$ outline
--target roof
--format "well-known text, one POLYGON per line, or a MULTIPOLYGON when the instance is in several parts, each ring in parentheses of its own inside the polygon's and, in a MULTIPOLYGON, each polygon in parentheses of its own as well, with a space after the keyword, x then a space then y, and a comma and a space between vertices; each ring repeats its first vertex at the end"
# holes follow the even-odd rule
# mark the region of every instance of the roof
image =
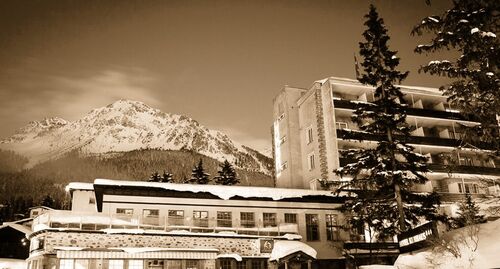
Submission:
MULTIPOLYGON (((442 92, 437 88, 429 87, 416 86, 406 85, 397 85, 401 88, 410 91, 415 92, 426 93, 434 95, 438 94, 442 96, 442 92)), ((354 79, 345 78, 339 77, 328 77, 323 79, 314 81, 313 86, 315 83, 319 83, 321 85, 325 83, 326 81, 331 80, 338 82, 342 82, 350 84, 364 86, 358 80, 354 79)))
POLYGON ((265 198, 275 200, 279 200, 291 198, 301 198, 307 196, 339 197, 330 191, 317 190, 299 189, 274 188, 268 187, 231 186, 217 185, 204 185, 188 184, 166 183, 155 182, 133 181, 110 180, 106 179, 96 179, 94 182, 94 186, 117 186, 161 188, 166 190, 183 192, 202 193, 209 193, 218 197, 224 200, 228 200, 234 197, 253 198, 265 198))
POLYGON ((277 261, 290 255, 299 252, 301 252, 315 259, 317 254, 316 250, 310 246, 304 243, 299 241, 282 240, 274 242, 274 246, 269 259, 271 261, 277 261))
POLYGON ((94 190, 93 183, 81 182, 70 182, 65 188, 65 189, 67 192, 71 192, 75 190, 89 190, 93 191, 94 190))
POLYGON ((5 222, 1 227, 0 225, 0 229, 4 229, 5 228, 10 227, 18 231, 27 235, 31 234, 32 232, 31 228, 28 227, 23 225, 12 222, 5 222))

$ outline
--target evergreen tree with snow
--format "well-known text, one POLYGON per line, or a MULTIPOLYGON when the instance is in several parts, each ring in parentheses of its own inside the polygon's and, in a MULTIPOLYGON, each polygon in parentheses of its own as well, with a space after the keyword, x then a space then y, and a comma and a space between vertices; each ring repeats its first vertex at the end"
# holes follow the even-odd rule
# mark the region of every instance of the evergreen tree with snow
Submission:
POLYGON ((355 192, 356 198, 345 203, 343 208, 351 218, 350 223, 356 225, 366 223, 381 235, 390 236, 409 229, 411 225, 417 225, 421 217, 432 218, 437 214, 438 195, 434 194, 418 194, 411 191, 413 185, 426 183, 427 179, 423 174, 428 171, 425 156, 413 152, 414 148, 404 142, 406 137, 410 136, 410 128, 406 123, 406 104, 402 93, 397 85, 408 76, 408 72, 401 72, 396 69, 399 64, 399 59, 396 55, 396 51, 391 51, 388 47, 389 38, 383 19, 379 17, 375 7, 371 5, 365 24, 367 28, 363 34, 365 41, 359 43, 361 56, 364 60, 361 64, 363 71, 358 78, 360 83, 375 88, 374 94, 375 100, 371 103, 362 103, 353 114, 352 119, 359 127, 363 131, 378 137, 378 142, 375 148, 348 150, 346 158, 355 161, 335 171, 338 175, 352 177, 348 184, 342 187, 338 191, 355 192))
POLYGON ((169 173, 165 170, 164 170, 160 180, 160 182, 166 183, 171 182, 173 182, 173 174, 169 173))
POLYGON ((152 173, 148 181, 151 182, 161 182, 161 178, 160 174, 156 171, 152 173))
POLYGON ((411 34, 422 35, 430 32, 432 39, 428 44, 418 45, 414 52, 426 54, 446 50, 457 52, 449 55, 462 55, 455 58, 433 60, 419 70, 434 75, 445 76, 452 79, 451 83, 440 88, 448 98, 449 103, 461 110, 472 120, 479 120, 480 125, 472 127, 466 129, 465 138, 470 143, 476 143, 480 141, 486 142, 493 146, 497 155, 500 154, 500 72, 499 68, 500 58, 500 41, 498 37, 500 25, 500 0, 452 0, 452 7, 442 14, 424 18, 413 30, 411 34))
POLYGON ((468 193, 466 193, 465 200, 460 202, 459 207, 458 217, 454 219, 457 227, 462 227, 475 224, 483 223, 486 221, 483 215, 480 215, 479 212, 480 208, 475 203, 472 199, 471 195, 468 193))
POLYGON ((220 169, 218 172, 218 176, 215 176, 214 179, 215 183, 221 185, 236 185, 240 182, 237 176, 236 172, 232 165, 226 160, 225 160, 223 164, 220 165, 220 169))
POLYGON ((189 179, 189 183, 200 184, 208 184, 210 180, 209 177, 210 175, 206 173, 203 167, 203 164, 202 159, 200 159, 197 166, 194 167, 192 171, 192 175, 190 181, 189 179))

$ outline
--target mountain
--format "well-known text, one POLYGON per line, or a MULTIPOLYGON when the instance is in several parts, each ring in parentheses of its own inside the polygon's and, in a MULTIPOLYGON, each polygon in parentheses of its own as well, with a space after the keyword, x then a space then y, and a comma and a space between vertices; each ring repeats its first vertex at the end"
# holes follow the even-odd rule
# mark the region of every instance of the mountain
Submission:
POLYGON ((233 141, 226 135, 218 131, 208 129, 189 117, 161 112, 160 110, 152 108, 141 102, 126 100, 119 100, 105 107, 92 110, 81 119, 74 121, 69 121, 59 118, 51 118, 40 121, 33 121, 19 130, 12 136, 0 141, 0 150, 11 151, 28 159, 25 168, 31 168, 49 161, 53 161, 63 157, 68 154, 77 152, 81 157, 97 156, 101 157, 112 157, 118 153, 146 150, 175 151, 192 151, 216 160, 220 162, 227 160, 242 170, 261 173, 270 176, 272 172, 272 163, 271 159, 250 148, 233 141))

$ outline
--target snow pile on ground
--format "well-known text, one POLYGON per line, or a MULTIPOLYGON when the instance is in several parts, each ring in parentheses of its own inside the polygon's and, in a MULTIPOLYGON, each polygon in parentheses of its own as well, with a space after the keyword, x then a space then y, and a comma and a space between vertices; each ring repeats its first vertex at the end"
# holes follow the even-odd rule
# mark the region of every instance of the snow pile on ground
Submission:
POLYGON ((0 269, 26 269, 26 261, 24 260, 16 259, 0 258, 0 269))
POLYGON ((360 266, 359 269, 394 269, 394 266, 390 265, 362 265, 364 266, 360 266))
POLYGON ((445 241, 438 247, 425 249, 417 253, 409 253, 400 255, 396 261, 394 267, 400 269, 418 269, 437 268, 441 269, 464 268, 500 268, 500 232, 500 220, 478 225, 476 230, 473 226, 466 227, 452 231, 444 235, 445 241))

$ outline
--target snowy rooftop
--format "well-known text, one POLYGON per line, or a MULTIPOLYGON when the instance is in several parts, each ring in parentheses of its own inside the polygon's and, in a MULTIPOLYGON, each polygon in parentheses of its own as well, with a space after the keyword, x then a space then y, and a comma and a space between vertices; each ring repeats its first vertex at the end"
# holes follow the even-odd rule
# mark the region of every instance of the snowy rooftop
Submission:
POLYGON ((162 188, 167 190, 189 192, 197 193, 206 192, 210 193, 222 199, 226 200, 237 196, 247 198, 268 198, 274 200, 280 200, 290 198, 301 198, 307 196, 315 196, 338 197, 330 191, 324 191, 301 189, 289 189, 281 188, 259 187, 237 186, 209 185, 181 184, 137 181, 126 181, 102 179, 95 179, 94 185, 130 186, 141 187, 145 187, 162 188))
POLYGON ((283 258, 293 253, 302 252, 311 257, 316 258, 317 253, 315 249, 304 243, 299 241, 276 241, 270 256, 270 261, 278 261, 283 258))
POLYGON ((94 190, 93 184, 92 183, 78 182, 72 182, 68 184, 65 189, 66 189, 67 192, 75 190, 94 190))
MULTIPOLYGON (((426 87, 419 86, 401 85, 397 85, 400 87, 405 90, 413 91, 416 92, 429 93, 435 95, 437 94, 440 95, 442 94, 438 88, 426 87)), ((342 82, 357 85, 362 85, 358 80, 354 79, 345 78, 337 77, 328 77, 320 80, 316 80, 313 84, 315 83, 324 84, 326 81, 331 80, 337 82, 342 82)))

